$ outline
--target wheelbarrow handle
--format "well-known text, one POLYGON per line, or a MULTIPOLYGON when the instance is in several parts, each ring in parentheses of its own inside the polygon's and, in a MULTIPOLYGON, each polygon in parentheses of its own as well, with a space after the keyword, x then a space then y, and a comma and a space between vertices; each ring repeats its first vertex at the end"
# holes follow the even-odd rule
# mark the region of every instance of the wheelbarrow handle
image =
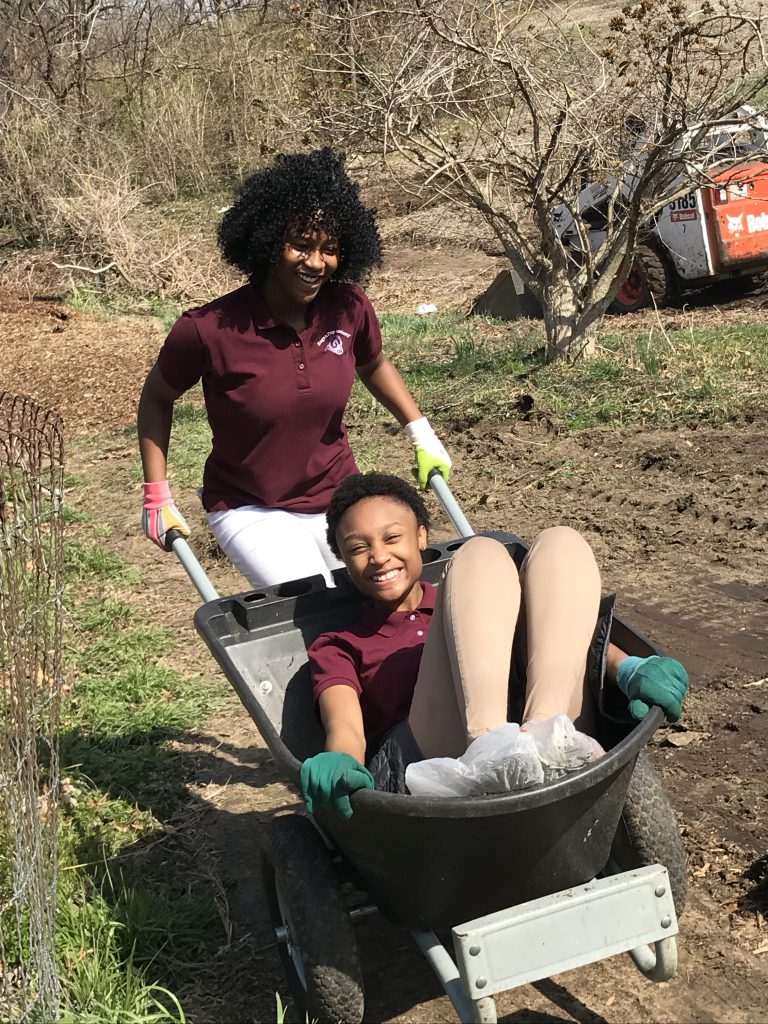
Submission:
POLYGON ((169 530, 166 535, 166 547, 175 553, 193 584, 204 601, 218 600, 219 595, 182 534, 177 530, 169 530))
POLYGON ((472 536, 476 533, 466 518, 443 476, 436 468, 429 473, 428 481, 456 531, 459 538, 472 536))

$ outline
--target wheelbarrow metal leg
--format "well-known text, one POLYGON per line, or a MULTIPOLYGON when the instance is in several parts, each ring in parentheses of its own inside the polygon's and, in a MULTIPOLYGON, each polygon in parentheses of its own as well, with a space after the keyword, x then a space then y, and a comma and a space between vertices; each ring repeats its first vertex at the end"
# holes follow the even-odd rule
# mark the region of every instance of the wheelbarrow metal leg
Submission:
POLYGON ((433 932, 425 931, 412 931, 412 936, 437 976, 456 1010, 462 1024, 496 1024, 497 1018, 495 1002, 492 996, 484 997, 474 1000, 467 996, 456 965, 451 956, 433 932))
POLYGON ((667 981, 675 975, 677 968, 677 944, 674 935, 655 942, 653 946, 645 945, 628 951, 630 957, 644 976, 650 980, 656 982, 667 981))

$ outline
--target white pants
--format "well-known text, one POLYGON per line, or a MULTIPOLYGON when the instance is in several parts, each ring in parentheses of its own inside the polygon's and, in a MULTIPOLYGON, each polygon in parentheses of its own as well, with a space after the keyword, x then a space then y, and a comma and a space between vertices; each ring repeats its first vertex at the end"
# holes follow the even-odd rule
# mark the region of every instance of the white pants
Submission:
POLYGON ((233 509, 207 513, 208 521, 221 548, 255 589, 315 575, 322 575, 329 587, 333 585, 331 570, 344 566, 332 553, 326 541, 326 514, 304 514, 249 505, 233 509))

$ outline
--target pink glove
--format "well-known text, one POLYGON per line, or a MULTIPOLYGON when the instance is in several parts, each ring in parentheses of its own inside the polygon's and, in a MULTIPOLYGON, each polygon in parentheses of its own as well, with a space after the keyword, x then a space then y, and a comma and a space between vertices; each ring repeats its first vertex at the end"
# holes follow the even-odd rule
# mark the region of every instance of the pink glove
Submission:
POLYGON ((169 530, 176 530, 186 537, 190 536, 190 530, 185 520, 175 505, 170 492, 168 481, 147 482, 143 483, 144 497, 142 524, 145 535, 163 550, 170 550, 165 541, 169 530))

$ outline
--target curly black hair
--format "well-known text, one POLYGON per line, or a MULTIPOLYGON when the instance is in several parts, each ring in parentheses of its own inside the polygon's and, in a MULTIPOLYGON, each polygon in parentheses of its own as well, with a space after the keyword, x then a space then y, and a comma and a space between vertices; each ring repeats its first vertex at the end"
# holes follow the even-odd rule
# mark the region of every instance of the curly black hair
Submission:
POLYGON ((339 240, 340 262, 334 277, 347 281, 363 283, 372 268, 381 264, 381 241, 376 222, 376 212, 361 203, 358 187, 349 177, 344 165, 344 156, 326 147, 311 152, 279 156, 273 165, 250 176, 241 185, 233 205, 225 214, 218 230, 218 242, 224 258, 241 271, 255 284, 261 284, 280 261, 288 228, 323 230, 339 240))
POLYGON ((424 501, 420 493, 411 485, 397 476, 373 472, 348 477, 339 485, 332 496, 326 515, 327 521, 327 541, 333 553, 340 558, 341 554, 336 538, 336 533, 341 520, 346 512, 359 501, 373 497, 387 497, 404 505, 412 510, 419 526, 429 527, 429 515, 424 501))

